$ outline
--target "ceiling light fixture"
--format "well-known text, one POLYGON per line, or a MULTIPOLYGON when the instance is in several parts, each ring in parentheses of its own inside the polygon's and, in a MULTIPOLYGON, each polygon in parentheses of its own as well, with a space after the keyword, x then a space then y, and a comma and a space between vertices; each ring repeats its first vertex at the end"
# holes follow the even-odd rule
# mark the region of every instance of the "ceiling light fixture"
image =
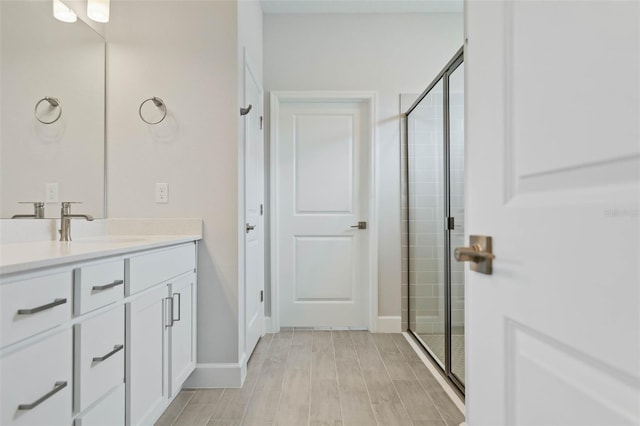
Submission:
POLYGON ((53 16, 60 21, 68 23, 76 22, 77 16, 71 9, 59 0, 53 0, 53 16))
POLYGON ((110 7, 110 0, 88 0, 87 5, 87 16, 94 21, 101 23, 106 23, 109 21, 110 7))

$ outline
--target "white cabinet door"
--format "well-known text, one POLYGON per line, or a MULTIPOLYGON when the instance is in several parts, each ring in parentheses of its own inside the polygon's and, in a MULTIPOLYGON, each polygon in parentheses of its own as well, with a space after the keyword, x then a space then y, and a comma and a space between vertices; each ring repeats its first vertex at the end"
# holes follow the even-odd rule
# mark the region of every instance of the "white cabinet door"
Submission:
POLYGON ((166 314, 167 298, 167 287, 163 285, 157 288, 127 304, 127 329, 126 346, 128 350, 126 355, 127 415, 127 425, 148 424, 155 420, 164 408, 168 397, 167 366, 165 359, 167 343, 167 325, 168 318, 166 314))
POLYGON ((171 325, 170 330, 170 397, 180 391, 182 385, 195 368, 196 362, 196 319, 195 315, 196 305, 196 274, 190 274, 170 284, 170 296, 173 300, 173 307, 170 313, 173 319, 169 321, 171 325))

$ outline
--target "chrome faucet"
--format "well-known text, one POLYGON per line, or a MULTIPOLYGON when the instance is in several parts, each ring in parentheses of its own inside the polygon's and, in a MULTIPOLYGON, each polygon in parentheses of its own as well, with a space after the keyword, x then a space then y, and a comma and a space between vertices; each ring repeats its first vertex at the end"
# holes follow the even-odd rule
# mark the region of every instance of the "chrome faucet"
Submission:
POLYGON ((45 202, 19 202, 19 204, 33 204, 34 210, 34 214, 17 214, 12 216, 12 219, 21 218, 27 218, 44 219, 44 210, 45 202))
POLYGON ((60 236, 60 241, 71 241, 71 237, 70 233, 71 227, 71 218, 82 218, 88 221, 93 221, 94 219, 91 215, 83 214, 71 214, 71 205, 77 202, 62 202, 61 213, 61 229, 59 230, 60 236))

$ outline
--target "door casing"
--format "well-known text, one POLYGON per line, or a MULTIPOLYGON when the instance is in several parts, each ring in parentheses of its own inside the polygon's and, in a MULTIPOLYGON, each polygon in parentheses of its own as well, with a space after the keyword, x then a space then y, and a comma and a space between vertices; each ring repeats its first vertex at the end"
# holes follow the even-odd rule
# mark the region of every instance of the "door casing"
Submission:
MULTIPOLYGON (((367 103, 368 117, 371 128, 369 134, 369 140, 364 141, 370 145, 369 166, 369 188, 370 193, 368 198, 369 220, 368 227, 370 234, 368 251, 369 273, 369 281, 368 285, 369 295, 368 329, 376 333, 378 326, 378 253, 377 247, 378 235, 377 213, 378 209, 377 156, 375 117, 376 113, 376 92, 344 91, 275 91, 270 93, 270 204, 272 208, 270 223, 270 236, 278 235, 278 212, 277 208, 278 192, 278 171, 276 166, 278 145, 280 104, 287 101, 308 102, 362 102, 367 103)), ((270 245, 271 255, 271 319, 265 318, 267 332, 276 333, 280 331, 279 306, 278 239, 271 237, 270 245)))

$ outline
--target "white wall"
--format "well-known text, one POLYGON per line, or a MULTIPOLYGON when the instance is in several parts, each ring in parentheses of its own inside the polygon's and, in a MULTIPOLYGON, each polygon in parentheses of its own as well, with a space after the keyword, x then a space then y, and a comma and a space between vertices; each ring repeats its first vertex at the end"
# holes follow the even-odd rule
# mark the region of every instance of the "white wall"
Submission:
POLYGON ((238 172, 239 107, 237 5, 235 1, 111 1, 111 20, 107 27, 108 59, 108 153, 107 160, 108 214, 109 218, 128 217, 202 217, 204 238, 200 246, 198 280, 198 363, 237 363, 239 358, 239 305, 238 172), (160 125, 150 126, 142 122, 138 115, 138 107, 143 100, 153 96, 162 97, 170 113, 160 125), (154 198, 156 181, 169 183, 169 204, 156 204, 154 198))
POLYGON ((286 90, 373 90, 378 92, 377 121, 379 204, 379 316, 400 317, 401 307, 400 167, 400 132, 399 93, 419 93, 425 88, 461 46, 463 41, 463 25, 462 14, 319 14, 291 15, 264 15, 264 71, 265 91, 286 90))

